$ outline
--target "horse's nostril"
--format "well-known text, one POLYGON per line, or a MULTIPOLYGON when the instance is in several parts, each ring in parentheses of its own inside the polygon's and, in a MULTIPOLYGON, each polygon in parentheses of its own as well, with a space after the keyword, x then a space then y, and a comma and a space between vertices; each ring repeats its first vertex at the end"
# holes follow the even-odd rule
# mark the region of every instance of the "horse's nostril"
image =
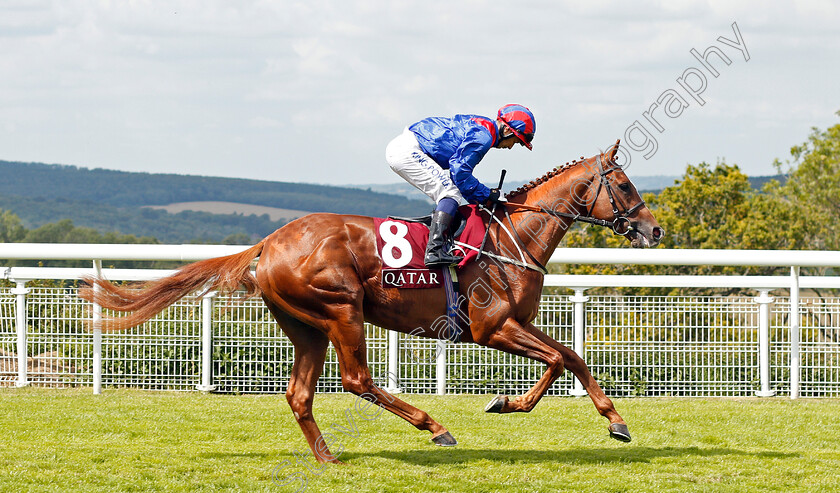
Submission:
POLYGON ((652 230, 653 239, 658 240, 660 240, 664 235, 664 231, 662 228, 658 227, 654 227, 652 230))

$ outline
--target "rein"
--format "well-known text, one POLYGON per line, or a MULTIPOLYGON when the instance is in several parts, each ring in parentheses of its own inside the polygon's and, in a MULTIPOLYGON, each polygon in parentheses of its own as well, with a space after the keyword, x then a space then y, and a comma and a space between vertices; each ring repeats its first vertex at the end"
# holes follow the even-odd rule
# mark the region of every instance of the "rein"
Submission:
POLYGON ((506 234, 511 238, 519 253, 520 260, 515 259, 483 250, 483 244, 481 249, 459 241, 452 242, 457 246, 463 249, 469 249, 477 252, 481 255, 490 257, 504 263, 508 263, 519 267, 533 270, 544 274, 548 274, 547 270, 531 253, 528 249, 520 246, 524 244, 515 229, 511 220, 507 209, 502 202, 503 208, 508 221, 512 225, 509 230, 499 218, 498 218, 488 209, 481 204, 478 204, 478 208, 488 214, 490 218, 488 222, 488 231, 491 223, 495 220, 506 234), (525 252, 534 263, 530 265, 525 258, 525 252))
POLYGON ((487 226, 494 220, 499 224, 513 241, 519 251, 521 261, 484 251, 482 241, 482 248, 477 248, 455 241, 458 246, 465 247, 479 252, 479 256, 486 255, 503 262, 547 274, 547 269, 524 247, 524 243, 515 228, 508 210, 508 205, 520 209, 512 212, 531 211, 541 213, 578 222, 583 222, 609 228, 613 231, 614 235, 626 236, 635 230, 629 219, 631 215, 644 206, 645 202, 641 200, 631 207, 620 211, 617 205, 617 201, 610 181, 606 176, 615 171, 615 167, 604 170, 599 156, 598 161, 600 177, 598 187, 591 206, 585 215, 562 212, 547 208, 518 203, 508 202, 501 203, 506 217, 510 226, 510 231, 495 215, 495 204, 492 212, 479 203, 479 208, 490 215, 490 221, 487 226), (613 221, 595 218, 592 213, 602 188, 606 188, 614 217, 613 221), (529 264, 524 257, 523 250, 529 257, 534 264, 529 264))
POLYGON ((513 206, 519 209, 542 213, 556 217, 570 219, 574 221, 588 223, 604 227, 610 228, 615 235, 626 236, 635 230, 629 219, 631 215, 644 206, 645 202, 641 200, 630 208, 625 208, 623 212, 619 210, 612 186, 606 176, 615 171, 616 167, 612 167, 606 170, 602 167, 600 158, 598 162, 600 174, 599 184, 592 205, 585 215, 562 212, 547 208, 509 202, 508 205, 513 206), (612 221, 595 218, 591 215, 602 187, 606 189, 614 217, 612 221))

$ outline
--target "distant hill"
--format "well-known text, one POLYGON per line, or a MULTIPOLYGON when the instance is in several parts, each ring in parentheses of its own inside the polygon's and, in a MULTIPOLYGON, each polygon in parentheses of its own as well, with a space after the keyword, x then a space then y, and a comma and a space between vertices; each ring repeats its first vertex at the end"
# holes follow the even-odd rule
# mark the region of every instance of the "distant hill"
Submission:
POLYGON ((429 202, 374 191, 332 186, 170 174, 137 173, 61 165, 0 161, 0 208, 11 211, 22 219, 27 228, 34 228, 63 219, 71 219, 75 225, 139 236, 152 236, 163 242, 218 241, 232 234, 240 233, 255 237, 265 236, 284 224, 291 218, 310 212, 329 212, 384 217, 388 215, 421 215, 430 212, 429 202), (227 202, 229 206, 193 206, 200 212, 185 210, 175 213, 152 209, 144 206, 168 206, 184 202, 227 202), (270 214, 282 209, 290 212, 280 219, 272 220, 270 214), (218 213, 201 212, 214 209, 218 213))
POLYGON ((49 223, 56 223, 63 219, 71 219, 74 225, 96 229, 101 232, 114 232, 139 236, 151 236, 163 243, 187 243, 196 241, 218 243, 230 235, 243 234, 254 240, 264 237, 283 225, 286 221, 272 221, 268 215, 258 215, 213 214, 205 212, 185 211, 172 214, 165 211, 138 207, 120 207, 81 200, 32 198, 6 195, 0 195, 0 209, 11 211, 20 217, 26 229, 34 229, 49 223))
POLYGON ((173 214, 185 211, 207 212, 213 214, 222 214, 255 215, 260 216, 266 213, 271 221, 289 221, 301 217, 310 213, 309 211, 304 211, 230 202, 214 201, 194 201, 192 202, 179 202, 161 206, 146 206, 147 208, 164 210, 173 214))
POLYGON ((364 190, 333 186, 187 175, 139 173, 99 169, 89 169, 72 166, 0 161, 0 194, 28 197, 61 198, 120 206, 166 205, 177 202, 202 201, 225 201, 288 209, 368 215, 386 214, 410 214, 427 211, 429 206, 421 201, 412 201, 398 196, 364 190))
MULTIPOLYGON (((674 185, 683 176, 672 175, 634 176, 631 172, 628 176, 640 192, 660 193, 663 189, 674 185)), ((428 198, 410 184, 404 183, 376 184, 353 185, 354 188, 366 189, 377 192, 399 195, 412 199, 431 201, 428 198)), ((750 184, 755 190, 760 190, 764 184, 773 179, 784 183, 786 175, 775 175, 771 176, 761 176, 749 177, 750 184)), ((526 183, 525 181, 509 181, 503 188, 506 193, 526 183)))
MULTIPOLYGON (((636 186, 639 191, 650 193, 659 193, 665 188, 672 186, 683 177, 681 176, 658 175, 652 176, 642 176, 636 177, 631 174, 629 176, 631 180, 636 186)), ((776 180, 783 184, 786 179, 786 175, 774 175, 770 176, 754 176, 748 177, 751 187, 756 190, 761 190, 764 185, 771 180, 776 180)))
POLYGON ((748 178, 752 187, 757 190, 761 190, 765 184, 772 180, 775 180, 782 184, 786 183, 787 175, 778 174, 780 175, 758 176, 748 178))
MULTIPOLYGON (((431 203, 430 199, 410 184, 406 182, 401 183, 375 184, 350 185, 350 187, 403 196, 410 199, 421 200, 431 203)), ((636 177, 630 176, 631 180, 641 192, 654 191, 659 191, 664 188, 673 185, 675 180, 681 178, 677 176, 664 176, 636 177)), ((506 192, 513 190, 527 183, 526 181, 507 181, 502 189, 506 192)))
MULTIPOLYGON (((70 218, 76 226, 93 228, 101 232, 117 232, 128 235, 151 236, 166 244, 195 241, 218 242, 231 235, 243 234, 255 239, 265 236, 292 219, 310 212, 330 212, 384 217, 388 215, 421 215, 430 212, 431 202, 408 183, 348 187, 169 174, 137 173, 61 165, 0 161, 0 208, 16 213, 29 229, 70 218)), ((655 192, 674 184, 678 176, 631 177, 640 191, 655 192)), ((753 188, 759 188, 772 177, 783 181, 783 176, 750 178, 753 188)), ((525 182, 508 182, 505 187, 506 192, 525 182)))

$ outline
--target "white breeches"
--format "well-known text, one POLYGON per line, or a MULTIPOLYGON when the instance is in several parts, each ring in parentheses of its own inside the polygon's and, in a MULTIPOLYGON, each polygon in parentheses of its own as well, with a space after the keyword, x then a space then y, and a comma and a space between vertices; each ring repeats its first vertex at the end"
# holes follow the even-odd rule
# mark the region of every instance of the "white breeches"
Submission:
POLYGON ((449 174, 449 170, 441 168, 434 160, 423 152, 413 132, 406 128, 403 133, 396 137, 387 145, 385 158, 387 162, 393 170, 408 182, 428 196, 437 204, 441 199, 449 197, 461 203, 463 198, 449 174))

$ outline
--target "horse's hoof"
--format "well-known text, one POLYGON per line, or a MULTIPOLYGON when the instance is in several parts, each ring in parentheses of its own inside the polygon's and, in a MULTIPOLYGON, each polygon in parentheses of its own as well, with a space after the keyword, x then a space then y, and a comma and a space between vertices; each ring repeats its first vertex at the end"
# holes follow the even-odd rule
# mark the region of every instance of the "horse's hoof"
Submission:
POLYGON ((506 396, 498 395, 492 400, 491 400, 485 408, 485 413, 501 413, 502 410, 507 400, 506 396))
POLYGON ((631 441, 631 436, 630 436, 628 428, 626 424, 616 423, 612 423, 609 427, 610 437, 612 438, 626 443, 631 441))
POLYGON ((436 445, 441 446, 448 447, 457 445, 456 439, 452 436, 450 432, 447 431, 439 435, 432 437, 431 439, 436 445))

